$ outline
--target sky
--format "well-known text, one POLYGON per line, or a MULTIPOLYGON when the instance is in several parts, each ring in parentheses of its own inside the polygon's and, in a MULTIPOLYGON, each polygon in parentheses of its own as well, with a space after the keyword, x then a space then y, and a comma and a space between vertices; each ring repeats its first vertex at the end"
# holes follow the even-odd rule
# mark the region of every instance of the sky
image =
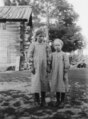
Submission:
POLYGON ((88 0, 66 0, 73 5, 75 11, 79 14, 78 25, 82 28, 82 32, 83 36, 87 38, 88 41, 88 12, 87 14, 88 8, 88 0))
POLYGON ((83 37, 84 35, 84 39, 87 43, 86 42, 87 46, 84 48, 83 53, 84 55, 88 55, 88 12, 87 14, 88 8, 88 0, 66 0, 73 5, 75 11, 79 14, 79 18, 77 24, 81 27, 82 31, 81 30, 83 37))

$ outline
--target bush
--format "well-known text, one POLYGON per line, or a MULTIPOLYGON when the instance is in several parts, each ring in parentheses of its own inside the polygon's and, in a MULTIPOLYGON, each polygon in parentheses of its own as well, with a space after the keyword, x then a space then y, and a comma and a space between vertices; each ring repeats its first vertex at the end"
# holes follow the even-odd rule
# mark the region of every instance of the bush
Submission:
POLYGON ((77 65, 77 68, 86 68, 88 66, 84 63, 81 63, 77 65))
POLYGON ((6 71, 15 71, 15 66, 10 66, 8 67, 7 67, 6 71))

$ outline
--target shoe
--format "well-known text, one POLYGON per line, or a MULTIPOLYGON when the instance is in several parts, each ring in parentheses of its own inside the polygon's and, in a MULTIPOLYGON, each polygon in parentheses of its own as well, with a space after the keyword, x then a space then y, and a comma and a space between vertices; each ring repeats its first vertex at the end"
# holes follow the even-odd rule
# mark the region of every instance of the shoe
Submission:
POLYGON ((48 106, 53 107, 55 106, 54 102, 52 101, 48 103, 48 106))
POLYGON ((59 107, 60 103, 60 101, 58 102, 56 102, 54 106, 57 107, 59 107))
POLYGON ((38 102, 34 102, 34 106, 39 107, 40 105, 40 103, 38 102))
POLYGON ((41 92, 41 101, 40 106, 46 106, 45 97, 46 92, 45 94, 45 92, 41 92))
POLYGON ((57 106, 57 108, 60 104, 60 92, 56 92, 56 98, 57 100, 55 106, 57 106))
POLYGON ((39 93, 35 93, 34 96, 34 104, 35 106, 39 106, 40 104, 40 102, 39 93))
POLYGON ((42 107, 46 107, 47 105, 48 104, 44 101, 45 102, 41 102, 40 105, 42 107))
POLYGON ((62 102, 59 104, 59 108, 64 108, 65 104, 66 103, 62 102))

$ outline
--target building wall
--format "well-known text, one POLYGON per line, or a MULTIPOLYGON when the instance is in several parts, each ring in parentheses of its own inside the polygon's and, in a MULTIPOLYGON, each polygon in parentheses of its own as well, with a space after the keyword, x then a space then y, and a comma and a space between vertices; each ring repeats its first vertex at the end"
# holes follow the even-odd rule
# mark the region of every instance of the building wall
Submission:
MULTIPOLYGON (((6 23, 0 23, 0 66, 2 67, 12 65, 18 65, 17 61, 18 58, 19 59, 20 56, 20 25, 19 23, 15 23, 10 22, 6 23)), ((20 61, 18 60, 18 62, 20 61)))

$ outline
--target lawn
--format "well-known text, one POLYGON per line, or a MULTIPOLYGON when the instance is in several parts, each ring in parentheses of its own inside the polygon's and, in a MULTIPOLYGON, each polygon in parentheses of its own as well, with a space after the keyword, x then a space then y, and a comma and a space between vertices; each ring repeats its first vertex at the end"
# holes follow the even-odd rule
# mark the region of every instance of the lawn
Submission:
MULTIPOLYGON (((0 75, 0 112, 0 119, 88 119, 88 69, 73 69, 69 71, 69 91, 66 95, 65 107, 62 109, 61 109, 54 107, 46 106, 48 107, 34 107, 33 102, 33 96, 34 95, 30 94, 30 88, 31 84, 30 73, 29 71, 16 72, 2 73, 0 75)), ((48 102, 49 100, 50 99, 48 94, 47 93, 46 101, 48 102)))

